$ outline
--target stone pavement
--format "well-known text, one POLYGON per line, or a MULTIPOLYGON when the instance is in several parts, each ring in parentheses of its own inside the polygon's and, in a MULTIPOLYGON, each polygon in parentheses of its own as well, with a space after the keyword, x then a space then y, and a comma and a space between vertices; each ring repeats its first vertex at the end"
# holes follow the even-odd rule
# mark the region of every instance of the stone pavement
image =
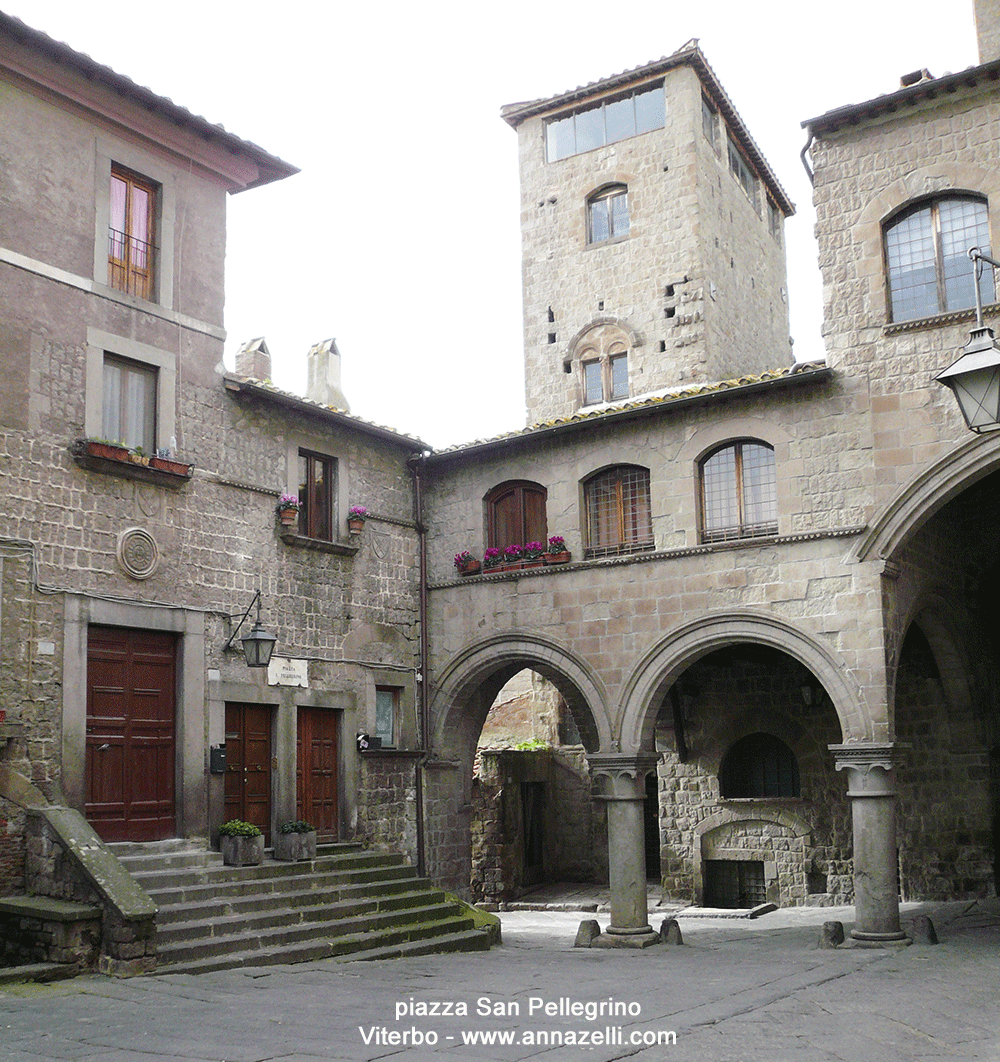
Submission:
POLYGON ((637 1062, 877 1062, 1000 1061, 1000 903, 994 899, 965 903, 906 905, 903 926, 919 912, 932 916, 940 944, 884 950, 817 948, 822 922, 840 919, 849 930, 852 908, 796 908, 773 912, 756 920, 683 917, 684 947, 662 945, 642 951, 572 949, 580 912, 526 911, 504 913, 504 945, 488 953, 434 956, 375 963, 318 962, 194 976, 162 974, 124 981, 88 976, 65 982, 0 987, 0 1062, 245 1062, 391 1059, 395 1062, 479 1062, 493 1060, 633 1059, 637 1062))

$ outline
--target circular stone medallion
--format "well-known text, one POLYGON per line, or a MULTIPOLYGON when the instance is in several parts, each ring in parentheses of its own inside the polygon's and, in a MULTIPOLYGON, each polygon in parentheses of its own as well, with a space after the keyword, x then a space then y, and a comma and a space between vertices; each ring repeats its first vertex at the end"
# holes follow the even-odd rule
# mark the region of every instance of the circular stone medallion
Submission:
POLYGON ((116 553, 118 561, 124 571, 131 577, 138 580, 143 580, 152 576, 157 569, 160 557, 158 548, 154 539, 145 529, 134 527, 123 531, 119 536, 116 553))

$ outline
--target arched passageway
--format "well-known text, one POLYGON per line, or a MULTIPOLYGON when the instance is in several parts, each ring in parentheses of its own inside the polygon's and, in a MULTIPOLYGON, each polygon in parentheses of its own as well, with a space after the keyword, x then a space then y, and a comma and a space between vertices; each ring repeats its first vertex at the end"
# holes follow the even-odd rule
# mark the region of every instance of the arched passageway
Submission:
POLYGON ((502 902, 540 877, 601 875, 607 849, 598 818, 592 808, 587 756, 610 741, 604 692, 600 682, 584 664, 554 644, 524 634, 487 640, 464 651, 446 669, 432 705, 433 745, 425 770, 426 859, 429 874, 456 892, 489 902, 502 902), (550 685, 552 693, 529 704, 526 710, 551 711, 551 696, 557 700, 559 746, 479 752, 480 772, 476 772, 478 740, 499 693, 517 675, 527 669, 550 685))

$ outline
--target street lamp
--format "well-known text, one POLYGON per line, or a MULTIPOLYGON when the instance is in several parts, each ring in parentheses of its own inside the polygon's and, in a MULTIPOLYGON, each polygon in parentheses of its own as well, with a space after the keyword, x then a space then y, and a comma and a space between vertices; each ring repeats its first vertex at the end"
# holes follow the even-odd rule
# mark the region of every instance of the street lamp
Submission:
POLYGON ((977 323, 960 358, 936 376, 935 380, 952 389, 969 430, 979 433, 1000 428, 1000 347, 995 340, 993 330, 983 324, 982 300, 979 282, 985 261, 995 268, 1000 268, 1000 263, 973 247, 967 252, 973 263, 976 301, 977 323))
MULTIPOLYGON (((241 639, 246 665, 251 668, 268 668, 276 641, 276 637, 264 629, 260 624, 261 594, 258 590, 230 637, 223 651, 229 649, 254 605, 258 606, 256 618, 249 634, 241 639)), ((229 618, 235 618, 235 614, 229 618)))

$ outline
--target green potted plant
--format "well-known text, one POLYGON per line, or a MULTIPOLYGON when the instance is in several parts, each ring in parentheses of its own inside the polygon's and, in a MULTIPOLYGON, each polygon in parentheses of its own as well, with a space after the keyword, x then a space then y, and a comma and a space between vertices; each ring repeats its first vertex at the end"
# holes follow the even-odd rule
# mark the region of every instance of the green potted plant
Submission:
POLYGON ((505 547, 503 551, 503 571, 519 570, 522 566, 521 561, 523 550, 521 544, 512 544, 505 547))
POLYGON ((459 573, 463 576, 469 576, 479 573, 481 569, 481 564, 479 560, 471 555, 470 551, 464 551, 455 555, 454 564, 459 573))
POLYGON ((546 548, 543 543, 536 541, 525 543, 522 553, 522 567, 526 568, 533 567, 540 567, 543 563, 542 556, 546 548))
POLYGON ((348 526, 350 534, 360 534, 363 529, 365 521, 369 514, 367 508, 363 506, 353 506, 349 509, 348 516, 348 526))
POLYGON ((315 859, 317 850, 317 832, 315 827, 303 820, 294 820, 282 823, 274 837, 273 848, 274 859, 284 861, 298 861, 315 859))
POLYGON ((234 819, 225 821, 220 827, 220 847, 225 865, 233 866, 258 865, 263 862, 264 840, 262 831, 256 826, 242 820, 234 819))
POLYGON ((290 527, 296 523, 299 511, 299 503, 297 495, 288 493, 283 493, 280 498, 277 507, 277 512, 281 525, 286 527, 290 527))
POLYGON ((485 550, 483 561, 483 568, 488 571, 499 569, 503 562, 503 557, 501 551, 498 547, 490 547, 485 550))
POLYGON ((556 535, 549 538, 547 552, 543 554, 543 561, 547 564, 552 564, 567 563, 571 558, 570 552, 566 549, 564 537, 556 535))

